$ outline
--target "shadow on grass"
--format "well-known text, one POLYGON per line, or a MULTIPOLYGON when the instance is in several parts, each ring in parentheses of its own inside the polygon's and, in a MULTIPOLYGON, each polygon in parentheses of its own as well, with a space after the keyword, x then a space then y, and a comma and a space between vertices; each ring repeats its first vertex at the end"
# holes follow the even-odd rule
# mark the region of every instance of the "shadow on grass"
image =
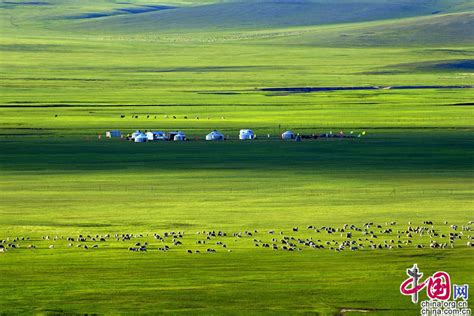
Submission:
POLYGON ((468 174, 473 172, 473 139, 469 134, 455 133, 448 135, 434 135, 427 132, 419 135, 406 137, 396 136, 384 138, 328 139, 309 140, 301 142, 274 140, 261 140, 250 142, 231 141, 219 142, 207 142, 203 141, 136 143, 118 140, 87 140, 62 138, 35 138, 27 137, 4 139, 0 142, 0 169, 4 171, 74 172, 81 171, 123 171, 138 170, 147 171, 168 170, 246 170, 267 171, 280 170, 296 172, 360 173, 395 172, 399 173, 422 172, 440 172, 459 171, 468 174))

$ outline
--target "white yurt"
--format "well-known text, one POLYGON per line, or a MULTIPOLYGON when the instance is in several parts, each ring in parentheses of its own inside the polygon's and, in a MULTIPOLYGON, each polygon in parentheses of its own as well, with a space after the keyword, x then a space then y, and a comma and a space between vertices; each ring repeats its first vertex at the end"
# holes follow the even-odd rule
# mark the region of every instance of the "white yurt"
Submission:
POLYGON ((186 135, 182 132, 176 132, 178 133, 174 136, 173 140, 176 141, 185 141, 186 139, 186 135))
POLYGON ((147 142, 148 140, 148 139, 147 135, 142 133, 143 134, 140 134, 136 136, 135 135, 134 142, 147 142))
POLYGON ((294 133, 290 131, 287 131, 285 132, 281 135, 282 139, 286 140, 290 140, 295 138, 295 137, 294 133))
POLYGON ((215 130, 213 131, 207 135, 206 136, 206 140, 209 141, 220 141, 224 140, 224 135, 219 132, 215 130))
POLYGON ((138 136, 142 134, 143 134, 140 130, 136 130, 138 131, 133 132, 131 136, 131 140, 133 140, 138 136))
POLYGON ((241 140, 251 140, 255 138, 255 135, 253 131, 249 129, 242 129, 241 131, 240 129, 239 138, 241 140))

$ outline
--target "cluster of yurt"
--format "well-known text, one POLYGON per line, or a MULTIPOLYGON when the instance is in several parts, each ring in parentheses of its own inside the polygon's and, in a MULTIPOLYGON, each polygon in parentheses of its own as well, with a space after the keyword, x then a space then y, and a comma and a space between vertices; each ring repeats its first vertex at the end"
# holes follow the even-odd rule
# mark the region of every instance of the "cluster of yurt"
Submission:
MULTIPOLYGON (((138 130, 130 134, 127 135, 126 139, 135 142, 162 141, 186 141, 187 139, 185 134, 180 131, 173 132, 153 131, 147 131, 143 132, 138 130)), ((346 135, 342 132, 336 133, 331 132, 319 135, 304 135, 296 134, 289 130, 281 134, 281 140, 287 140, 300 141, 303 139, 315 139, 319 137, 324 137, 329 138, 333 137, 344 138, 352 138, 365 136, 366 132, 364 131, 356 136, 353 131, 346 135)), ((225 135, 216 130, 214 130, 205 136, 205 141, 222 141, 226 140, 225 135)), ((252 140, 256 139, 255 133, 250 129, 241 129, 239 132, 239 140, 252 140)), ((110 130, 106 131, 106 138, 124 138, 119 130, 110 130)), ((271 138, 269 134, 267 138, 271 138)))
MULTIPOLYGON (((223 134, 216 130, 215 130, 208 134, 207 134, 205 139, 208 141, 220 141, 225 140, 225 136, 223 134)), ((249 129, 241 129, 239 133, 239 139, 242 140, 252 140, 256 138, 256 137, 253 131, 249 129)))
POLYGON ((167 140, 176 141, 186 141, 186 135, 182 132, 173 132, 167 133, 159 131, 152 131, 144 132, 137 130, 126 138, 130 140, 136 142, 161 141, 169 141, 167 140))

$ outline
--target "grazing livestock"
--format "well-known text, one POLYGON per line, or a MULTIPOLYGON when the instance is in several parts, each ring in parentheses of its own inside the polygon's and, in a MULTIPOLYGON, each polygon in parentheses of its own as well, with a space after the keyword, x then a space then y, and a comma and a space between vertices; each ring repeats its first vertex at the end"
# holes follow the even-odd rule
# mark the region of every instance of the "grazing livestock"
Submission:
MULTIPOLYGON (((258 230, 254 228, 229 235, 221 230, 199 231, 195 234, 205 237, 198 240, 191 241, 185 238, 185 233, 181 231, 169 231, 162 234, 133 234, 123 233, 114 235, 116 241, 124 240, 140 239, 128 251, 147 252, 148 239, 157 240, 164 244, 169 241, 173 246, 188 245, 192 242, 200 245, 208 242, 227 249, 227 237, 236 242, 258 249, 270 248, 276 250, 284 250, 290 252, 295 252, 307 249, 318 251, 329 250, 338 252, 378 250, 380 251, 404 248, 403 245, 410 246, 419 249, 427 249, 438 250, 457 246, 461 244, 468 247, 473 247, 470 223, 466 225, 453 225, 435 228, 434 222, 430 220, 424 220, 420 226, 410 223, 405 229, 396 227, 396 222, 386 222, 382 225, 369 222, 359 227, 353 224, 347 223, 335 227, 325 226, 318 228, 313 225, 304 226, 308 229, 300 234, 308 234, 304 237, 287 235, 280 231, 280 239, 273 236, 257 238, 258 230), (332 239, 326 238, 321 238, 330 235, 332 239), (395 239, 395 230, 397 238, 395 239)), ((78 242, 77 247, 87 249, 91 248, 99 249, 98 243, 89 246, 84 242, 95 241, 107 245, 109 235, 89 234, 91 235, 79 235, 75 238, 55 235, 46 235, 42 236, 43 243, 52 240, 68 240, 67 248, 74 247, 74 242, 78 242)), ((18 242, 31 239, 29 237, 17 236, 0 239, 0 251, 4 252, 8 249, 19 248, 18 242)), ((157 249, 164 252, 171 250, 167 244, 157 249)), ((293 226, 290 232, 299 233, 298 226, 293 226)), ((268 235, 276 235, 276 230, 267 230, 268 235)), ((210 253, 216 252, 214 248, 208 248, 205 252, 210 253)), ((200 253, 199 250, 194 251, 189 248, 186 253, 200 253)), ((30 244, 25 248, 34 249, 36 245, 30 244)), ((48 249, 56 248, 56 244, 49 244, 48 249)))

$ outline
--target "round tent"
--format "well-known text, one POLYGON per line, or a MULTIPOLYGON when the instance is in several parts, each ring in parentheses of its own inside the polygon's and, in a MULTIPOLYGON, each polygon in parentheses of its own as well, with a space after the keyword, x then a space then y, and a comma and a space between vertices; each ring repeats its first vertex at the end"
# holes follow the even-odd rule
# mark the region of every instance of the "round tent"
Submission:
POLYGON ((143 133, 139 130, 138 130, 134 132, 133 132, 131 136, 132 141, 133 140, 138 136, 142 134, 143 133))
POLYGON ((184 133, 180 132, 179 132, 174 136, 173 140, 176 141, 185 141, 186 139, 186 137, 184 133))
POLYGON ((255 136, 252 130, 248 129, 242 129, 241 131, 240 129, 239 138, 241 140, 251 140, 255 138, 255 136))
POLYGON ((146 134, 141 134, 137 135, 134 139, 134 142, 147 142, 148 140, 148 138, 146 134))
POLYGON ((220 141, 224 140, 224 135, 219 132, 215 130, 207 135, 206 136, 206 140, 209 141, 220 141))
POLYGON ((281 135, 282 139, 286 140, 290 140, 295 138, 295 137, 294 133, 290 131, 287 131, 285 132, 281 135))

